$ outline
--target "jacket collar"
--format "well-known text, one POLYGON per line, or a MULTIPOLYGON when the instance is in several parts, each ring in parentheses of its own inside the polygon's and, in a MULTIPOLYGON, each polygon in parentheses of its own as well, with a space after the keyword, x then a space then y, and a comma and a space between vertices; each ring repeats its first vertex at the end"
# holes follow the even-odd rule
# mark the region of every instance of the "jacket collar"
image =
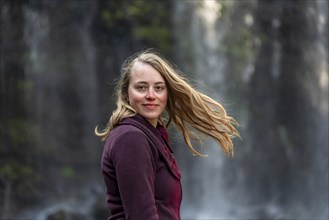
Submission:
MULTIPOLYGON (((118 124, 126 125, 124 124, 129 124, 138 128, 145 133, 149 139, 153 144, 151 145, 158 149, 160 154, 164 160, 165 163, 168 168, 171 172, 177 179, 181 179, 181 175, 175 159, 174 158, 172 154, 170 154, 169 149, 172 153, 172 151, 168 143, 165 139, 166 138, 161 135, 162 132, 152 126, 146 119, 139 115, 137 115, 130 117, 123 120, 118 124)), ((160 128, 159 125, 158 128, 160 128)))
MULTIPOLYGON (((166 128, 159 123, 158 122, 156 129, 149 121, 139 114, 134 115, 136 116, 129 117, 129 118, 134 120, 140 123, 149 129, 158 139, 162 139, 165 143, 166 145, 173 154, 173 151, 169 144, 169 140, 168 135, 166 128)), ((125 121, 125 119, 122 120, 125 121)))

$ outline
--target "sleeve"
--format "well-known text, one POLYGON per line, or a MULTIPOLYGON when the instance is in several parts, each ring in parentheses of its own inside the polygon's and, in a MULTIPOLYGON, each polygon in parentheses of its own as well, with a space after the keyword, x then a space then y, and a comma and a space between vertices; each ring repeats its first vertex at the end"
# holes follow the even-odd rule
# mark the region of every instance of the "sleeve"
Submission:
POLYGON ((127 220, 157 220, 159 219, 155 202, 155 186, 154 188, 155 179, 156 165, 154 152, 149 144, 145 135, 140 131, 130 131, 123 135, 123 138, 120 138, 116 144, 114 152, 112 150, 113 161, 116 173, 119 190, 127 220))

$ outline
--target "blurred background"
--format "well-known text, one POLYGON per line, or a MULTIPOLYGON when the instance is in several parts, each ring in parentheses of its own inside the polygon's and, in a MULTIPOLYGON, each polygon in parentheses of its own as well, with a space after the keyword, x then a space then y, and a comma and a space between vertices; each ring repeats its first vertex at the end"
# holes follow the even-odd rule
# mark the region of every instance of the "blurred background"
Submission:
POLYGON ((328 6, 328 0, 171 0, 161 1, 139 0, 134 1, 122 0, 0 0, 0 220, 104 220, 109 215, 105 203, 105 192, 100 169, 100 160, 103 144, 94 134, 95 125, 104 126, 116 105, 113 92, 122 62, 133 53, 150 47, 159 49, 202 91, 218 100, 240 124, 239 130, 243 140, 235 139, 235 157, 231 159, 225 157, 220 149, 210 139, 199 152, 210 155, 206 158, 193 157, 173 128, 170 129, 172 145, 183 175, 182 183, 183 187, 182 219, 318 219, 328 219, 328 6))

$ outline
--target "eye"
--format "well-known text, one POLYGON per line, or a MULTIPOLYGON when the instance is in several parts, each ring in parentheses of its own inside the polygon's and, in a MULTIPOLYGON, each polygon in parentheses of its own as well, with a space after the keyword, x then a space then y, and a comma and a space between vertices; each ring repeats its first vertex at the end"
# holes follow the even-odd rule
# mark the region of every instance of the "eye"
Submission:
POLYGON ((165 86, 161 85, 157 86, 155 86, 155 91, 160 92, 164 90, 165 90, 165 86))
POLYGON ((144 85, 137 85, 135 88, 139 91, 144 91, 148 88, 144 85))

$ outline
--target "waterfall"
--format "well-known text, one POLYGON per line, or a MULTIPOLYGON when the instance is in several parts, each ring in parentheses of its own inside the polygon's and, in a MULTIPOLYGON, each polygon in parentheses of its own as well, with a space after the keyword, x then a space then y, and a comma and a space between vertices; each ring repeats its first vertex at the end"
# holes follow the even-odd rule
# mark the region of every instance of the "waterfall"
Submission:
MULTIPOLYGON (((222 103, 226 100, 224 96, 225 90, 225 67, 227 64, 224 53, 220 50, 223 43, 223 38, 228 31, 227 24, 221 25, 222 17, 222 3, 218 1, 176 1, 174 11, 174 22, 176 26, 175 33, 178 40, 177 58, 182 69, 186 74, 190 74, 193 78, 197 80, 196 86, 201 90, 213 97, 222 103), (191 57, 191 60, 187 60, 186 57, 191 57)), ((214 219, 221 218, 225 219, 237 217, 235 208, 232 204, 235 189, 226 184, 225 178, 232 170, 224 164, 226 159, 222 154, 220 149, 213 141, 207 141, 204 145, 208 147, 200 149, 201 152, 209 156, 206 158, 197 158, 187 155, 191 153, 178 148, 178 160, 182 168, 183 197, 182 210, 182 219, 214 219)), ((225 2, 225 7, 232 7, 233 2, 225 2)))
POLYGON ((37 129, 37 138, 35 150, 35 155, 42 155, 46 159, 38 158, 35 162, 39 170, 49 180, 44 183, 49 185, 48 192, 51 196, 45 199, 39 208, 24 210, 20 214, 23 219, 27 217, 41 220, 45 220, 47 216, 61 210, 72 211, 87 215, 102 190, 98 189, 101 185, 98 162, 101 149, 96 147, 98 142, 93 132, 99 114, 98 91, 98 81, 96 71, 95 48, 93 44, 91 28, 93 16, 95 12, 95 4, 89 1, 79 4, 73 1, 65 2, 44 1, 44 6, 49 10, 41 10, 35 5, 27 5, 23 9, 25 19, 24 30, 24 38, 28 59, 25 66, 26 80, 32 85, 33 90, 26 94, 26 107, 37 129), (62 10, 73 10, 65 12, 61 11, 61 4, 69 4, 62 10), (75 201, 76 197, 80 198, 85 202, 75 201))
POLYGON ((176 1, 174 7, 174 33, 177 39, 176 59, 181 70, 193 78, 199 88, 223 104, 231 115, 239 121, 242 141, 234 141, 236 155, 234 159, 224 158, 216 145, 210 141, 206 143, 207 148, 202 148, 201 152, 209 155, 208 158, 193 158, 186 149, 177 148, 178 161, 182 168, 183 198, 182 219, 252 219, 281 218, 304 219, 310 218, 321 219, 328 219, 328 136, 328 88, 328 7, 328 1, 306 1, 299 6, 292 1, 283 2, 279 1, 210 1, 176 1), (294 26, 302 20, 304 28, 302 32, 294 26), (296 24, 287 22, 296 15, 296 24), (293 109, 285 109, 289 101, 293 109), (297 127, 296 122, 305 127, 297 127))
MULTIPOLYGON (((32 111, 36 110, 35 116, 37 121, 40 125, 44 138, 51 138, 46 142, 53 142, 54 147, 70 147, 65 145, 70 144, 70 133, 74 134, 72 138, 76 137, 78 142, 84 147, 79 150, 87 150, 88 160, 94 160, 91 156, 95 154, 89 146, 94 144, 89 134, 91 128, 95 125, 98 111, 97 92, 97 83, 95 61, 95 49, 90 35, 91 21, 93 14, 88 12, 92 9, 93 5, 87 2, 81 5, 81 13, 86 12, 82 21, 78 20, 80 15, 71 15, 76 21, 69 24, 65 24, 63 20, 56 18, 57 14, 46 14, 45 11, 38 11, 37 9, 26 7, 25 12, 26 22, 24 36, 27 45, 29 60, 26 65, 26 70, 27 80, 32 82, 35 88, 34 94, 29 94, 28 106, 32 111), (66 117, 66 112, 75 108, 75 114, 74 121, 69 121, 66 117), (71 127, 70 123, 76 123, 78 128, 71 127), (57 126, 64 127, 65 129, 56 130, 57 126), (67 25, 67 28, 63 28, 63 25, 67 25), (30 105, 35 102, 35 106, 30 105)), ((75 5, 72 1, 70 4, 75 5)))

